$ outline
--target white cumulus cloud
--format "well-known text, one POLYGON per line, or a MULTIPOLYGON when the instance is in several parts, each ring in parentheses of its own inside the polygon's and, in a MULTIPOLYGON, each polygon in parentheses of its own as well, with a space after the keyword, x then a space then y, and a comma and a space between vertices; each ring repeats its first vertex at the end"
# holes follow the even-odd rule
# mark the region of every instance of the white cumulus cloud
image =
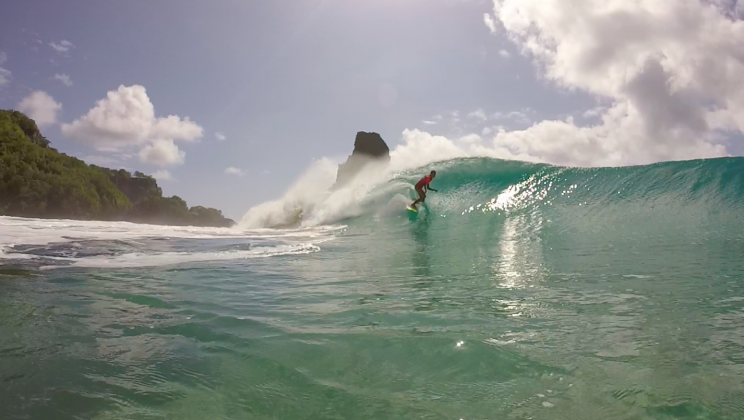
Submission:
POLYGON ((488 13, 484 13, 483 18, 486 26, 492 34, 497 32, 495 31, 497 31, 495 22, 493 17, 488 13))
POLYGON ((56 123, 57 112, 62 109, 62 105, 58 103, 49 95, 45 92, 41 91, 35 91, 23 99, 17 106, 18 110, 26 114, 35 121, 39 126, 50 125, 56 123))
POLYGON ((194 141, 202 136, 204 129, 187 117, 183 119, 174 115, 156 118, 154 108, 143 86, 134 85, 129 87, 121 86, 117 90, 108 92, 107 97, 101 100, 85 115, 68 124, 62 124, 61 128, 64 135, 74 140, 87 143, 100 151, 119 151, 125 149, 138 148, 140 161, 159 166, 182 164, 185 159, 185 153, 178 148, 176 141, 194 141))
POLYGON ((53 41, 49 43, 49 46, 53 48, 56 51, 60 53, 64 53, 75 47, 73 43, 69 41, 65 40, 61 40, 63 41, 57 42, 53 41))
MULTIPOLYGON (((484 156, 501 159, 514 159, 531 162, 537 162, 541 161, 540 157, 530 155, 508 143, 503 143, 494 139, 488 140, 479 134, 470 134, 454 138, 431 134, 417 129, 411 130, 407 129, 402 132, 402 142, 390 152, 391 158, 391 167, 392 171, 420 167, 438 161, 464 157, 484 156)), ((484 130, 484 136, 492 133, 492 129, 484 130)), ((504 129, 499 128, 499 133, 504 129)))
POLYGON ((224 170, 225 175, 226 174, 239 176, 243 176, 245 174, 244 173, 241 169, 233 167, 229 167, 224 170))
POLYGON ((158 166, 169 166, 184 163, 185 157, 185 152, 182 151, 177 147, 172 139, 155 139, 152 143, 145 146, 140 150, 139 155, 140 161, 158 166))
POLYGON ((65 74, 55 74, 53 78, 56 80, 58 80, 68 87, 73 85, 73 83, 69 75, 65 74))
POLYGON ((522 124, 529 124, 532 120, 529 115, 534 113, 534 111, 528 108, 521 111, 501 112, 497 112, 492 115, 491 119, 504 121, 506 120, 522 124))
POLYGON ((487 120, 487 117, 484 110, 480 108, 476 110, 470 113, 469 113, 467 117, 471 119, 475 119, 483 121, 487 120))
POLYGON ((10 83, 10 79, 12 75, 12 73, 8 70, 1 67, 0 68, 0 87, 2 87, 10 83))
POLYGON ((152 174, 152 177, 159 181, 169 181, 174 180, 173 176, 171 175, 169 171, 165 170, 159 170, 152 174))
POLYGON ((585 111, 582 115, 585 118, 595 118, 600 116, 605 112, 606 112, 607 108, 599 106, 598 106, 585 111))
POLYGON ((227 137, 226 137, 224 133, 220 132, 215 132, 215 138, 219 141, 225 141, 227 137))
POLYGON ((488 145, 493 151, 503 147, 511 153, 553 163, 582 166, 640 164, 659 161, 722 156, 727 154, 720 131, 744 131, 744 54, 740 45, 744 36, 744 22, 730 18, 731 12, 720 6, 698 0, 661 1, 656 0, 494 0, 494 16, 522 53, 531 58, 544 77, 559 87, 586 92, 610 103, 606 110, 589 112, 588 116, 598 112, 600 121, 593 125, 577 126, 572 119, 539 122, 522 131, 498 131, 488 145))
POLYGON ((508 50, 502 49, 500 51, 499 49, 499 54, 502 58, 507 59, 512 55, 507 51, 508 50))
MULTIPOLYGON (((0 67, 0 88, 10 83, 10 78, 12 77, 12 73, 8 70, 2 67, 0 67)), ((0 52, 0 66, 2 66, 7 60, 7 56, 4 52, 0 52)))

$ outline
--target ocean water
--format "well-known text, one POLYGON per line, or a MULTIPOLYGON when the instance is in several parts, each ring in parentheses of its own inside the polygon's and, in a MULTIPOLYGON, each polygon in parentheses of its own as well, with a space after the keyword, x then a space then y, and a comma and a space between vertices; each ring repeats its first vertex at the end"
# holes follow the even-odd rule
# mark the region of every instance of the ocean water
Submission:
POLYGON ((313 202, 286 199, 255 208, 233 229, 155 227, 130 224, 0 218, 0 419, 744 419, 744 158, 725 158, 621 168, 572 169, 480 158, 448 160, 421 169, 395 172, 366 186, 323 196, 313 202), (420 213, 413 218, 404 208, 415 181, 432 167, 440 173, 420 213), (302 223, 289 229, 270 228, 295 216, 298 206, 303 209, 302 223))

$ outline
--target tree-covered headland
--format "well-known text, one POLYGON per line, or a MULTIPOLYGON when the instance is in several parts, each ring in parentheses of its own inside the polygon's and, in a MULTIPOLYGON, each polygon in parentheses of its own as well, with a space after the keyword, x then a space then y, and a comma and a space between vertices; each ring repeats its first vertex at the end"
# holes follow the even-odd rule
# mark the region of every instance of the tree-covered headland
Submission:
POLYGON ((157 224, 226 227, 234 225, 234 221, 223 216, 220 210, 198 206, 189 208, 184 200, 177 196, 163 197, 161 189, 154 178, 139 172, 131 173, 123 169, 115 170, 87 164, 81 160, 57 151, 40 132, 35 122, 21 112, 0 110, 0 215, 39 218, 58 218, 84 220, 105 220, 157 224))

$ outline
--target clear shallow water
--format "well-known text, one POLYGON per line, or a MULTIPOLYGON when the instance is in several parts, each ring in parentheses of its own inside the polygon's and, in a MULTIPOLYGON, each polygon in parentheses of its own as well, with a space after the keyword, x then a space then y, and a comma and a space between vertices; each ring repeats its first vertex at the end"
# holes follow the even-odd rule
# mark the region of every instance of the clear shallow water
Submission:
POLYGON ((329 227, 283 231, 137 227, 128 225, 0 219, 6 265, 0 273, 0 402, 4 418, 173 419, 404 419, 744 419, 744 246, 741 159, 672 163, 639 168, 575 170, 508 164, 483 159, 454 161, 437 165, 439 194, 429 195, 427 208, 414 220, 394 209, 415 174, 404 174, 380 187, 361 205, 368 213, 329 227))

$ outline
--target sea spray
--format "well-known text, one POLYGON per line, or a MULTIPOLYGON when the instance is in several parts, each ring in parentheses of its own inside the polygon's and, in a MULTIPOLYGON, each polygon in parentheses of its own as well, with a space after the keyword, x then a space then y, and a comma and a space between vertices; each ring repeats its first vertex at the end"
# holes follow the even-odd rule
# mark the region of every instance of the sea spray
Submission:
POLYGON ((281 199, 264 203, 249 210, 238 225, 245 228, 269 227, 274 228, 295 226, 319 226, 362 215, 366 211, 360 204, 366 199, 374 199, 374 195, 382 193, 375 188, 384 188, 392 172, 388 169, 386 164, 372 161, 364 167, 342 187, 335 190, 330 189, 335 180, 335 163, 328 159, 322 159, 313 163, 310 167, 287 192, 281 199))
POLYGON ((249 210, 238 224, 239 228, 279 227, 298 226, 303 215, 312 210, 316 203, 320 202, 329 195, 329 190, 335 180, 335 172, 337 164, 329 159, 324 158, 314 161, 307 169, 280 199, 267 202, 254 207, 249 210))

